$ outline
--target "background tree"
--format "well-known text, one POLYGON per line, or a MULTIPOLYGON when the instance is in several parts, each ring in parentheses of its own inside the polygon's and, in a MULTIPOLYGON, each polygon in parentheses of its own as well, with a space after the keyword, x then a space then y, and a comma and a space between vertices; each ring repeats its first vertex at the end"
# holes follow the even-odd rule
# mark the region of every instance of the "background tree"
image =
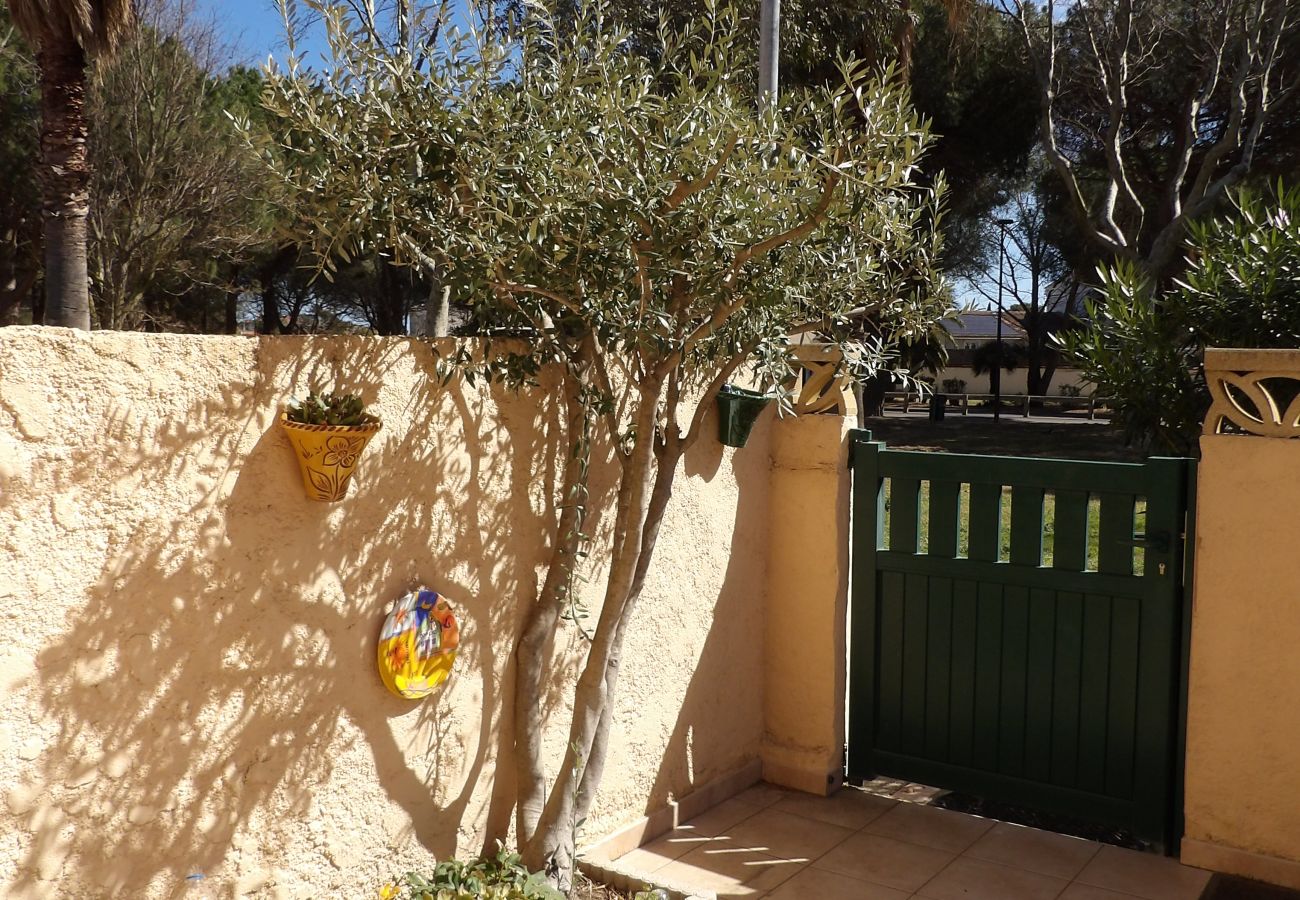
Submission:
POLYGON ((1130 261, 1105 272, 1102 297, 1090 307, 1090 320, 1083 330, 1066 334, 1067 349, 1078 359, 1088 380, 1117 401, 1116 417, 1130 439, 1170 454, 1195 455, 1201 426, 1210 403, 1202 360, 1205 347, 1292 348, 1300 344, 1300 190, 1279 188, 1266 198, 1246 191, 1232 199, 1230 214, 1189 226, 1188 269, 1178 284, 1164 291, 1130 261))
POLYGON ((934 280, 936 196, 912 182, 927 139, 897 85, 868 80, 862 66, 847 65, 841 88, 794 91, 765 116, 755 110, 753 84, 737 62, 744 46, 736 15, 710 8, 681 32, 663 28, 655 54, 627 54, 627 32, 602 20, 607 4, 591 3, 573 28, 560 28, 549 7, 538 7, 502 41, 485 32, 472 48, 450 40, 418 68, 349 25, 345 9, 329 8, 335 65, 317 74, 295 69, 272 79, 267 103, 293 126, 266 160, 292 186, 299 240, 312 243, 323 266, 358 247, 393 246, 407 264, 442 266, 449 284, 485 320, 529 340, 487 347, 486 359, 463 352, 443 362, 470 375, 481 372, 522 390, 548 362, 559 368, 569 445, 559 478, 551 558, 516 649, 517 833, 526 861, 566 885, 573 865, 575 831, 593 803, 607 756, 622 645, 648 570, 682 456, 700 437, 721 385, 741 373, 774 387, 790 382, 792 336, 815 332, 836 341, 872 322, 870 340, 843 344, 852 365, 867 372, 887 363, 887 344, 923 330, 948 307, 934 280), (593 460, 608 461, 618 474, 601 601, 579 676, 560 769, 544 771, 539 692, 547 680, 554 631, 566 613, 581 615, 573 583, 585 554, 589 475, 593 460))
POLYGON ((204 316, 219 320, 229 289, 230 262, 246 257, 261 240, 256 202, 263 171, 235 130, 223 106, 235 89, 218 90, 223 81, 210 74, 221 69, 224 52, 214 23, 194 16, 187 4, 138 3, 140 26, 112 59, 96 66, 88 108, 92 125, 93 194, 99 199, 89 221, 95 323, 100 327, 118 329, 206 330, 204 316))
POLYGON ((1009 342, 988 341, 975 348, 971 356, 971 371, 976 376, 987 374, 989 378, 989 393, 1000 394, 1001 374, 1014 372, 1025 361, 1026 353, 1025 348, 1009 342))
POLYGON ((8 7, 0 5, 0 325, 17 322, 24 305, 29 306, 40 275, 40 196, 32 173, 39 145, 39 100, 38 75, 34 59, 11 20, 8 7))
POLYGON ((1243 182, 1265 155, 1273 166, 1294 166, 1297 122, 1296 86, 1300 72, 1300 23, 1289 0, 1044 0, 1005 0, 1001 5, 1018 25, 1038 86, 1041 144, 1063 188, 1065 202, 1078 230, 1099 257, 1132 260, 1160 281, 1176 273, 1188 223, 1213 211, 1233 187, 1243 182))
POLYGON ((45 301, 45 323, 87 329, 91 327, 87 261, 87 220, 90 207, 86 104, 89 60, 110 55, 135 24, 131 0, 8 0, 13 19, 35 51, 40 73, 41 115, 39 182, 42 189, 45 301))
POLYGON ((996 249, 994 256, 977 264, 966 283, 993 306, 1001 298, 1006 318, 1024 331, 1027 341, 1022 357, 1017 362, 1026 366, 1027 392, 1031 395, 1047 395, 1060 357, 1054 337, 1072 325, 1083 310, 1076 300, 1078 292, 1071 281, 1068 260, 1061 250, 1041 188, 1042 181, 1051 174, 1040 169, 1029 177, 987 229, 986 241, 996 249), (1006 258, 1000 261, 1004 231, 1006 258))

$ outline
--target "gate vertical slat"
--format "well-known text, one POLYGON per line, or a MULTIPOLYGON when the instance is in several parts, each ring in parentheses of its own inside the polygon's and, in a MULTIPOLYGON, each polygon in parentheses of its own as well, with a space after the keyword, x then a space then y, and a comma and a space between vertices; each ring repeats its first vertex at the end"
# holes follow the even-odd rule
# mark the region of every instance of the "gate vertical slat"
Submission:
POLYGON ((1113 610, 1107 723, 1106 792, 1112 796, 1133 798, 1133 785, 1135 733, 1137 725, 1137 692, 1139 647, 1140 605, 1131 599, 1124 598, 1117 601, 1113 610))
POLYGON ((925 744, 927 757, 947 761, 950 741, 952 670, 952 603, 953 585, 951 579, 931 577, 929 589, 929 615, 926 659, 925 744))
POLYGON ((879 631, 880 637, 878 682, 877 725, 879 746, 889 749, 900 747, 902 725, 901 721, 904 677, 905 599, 904 589, 905 577, 898 573, 883 573, 880 583, 880 596, 879 631))
POLYGON ((973 750, 975 730, 975 696, 978 607, 977 584, 972 580, 959 580, 953 585, 952 634, 951 656, 952 662, 952 689, 950 703, 952 719, 949 747, 949 758, 954 765, 973 766, 973 750))
POLYGON ((1042 488, 1015 485, 1012 489, 1010 527, 1010 562, 1017 565, 1038 566, 1042 564, 1044 499, 1045 493, 1042 488))
POLYGON ((1052 783, 1075 787, 1078 771, 1079 705, 1081 682, 1082 616, 1082 598, 1079 594, 1062 592, 1056 597, 1057 615, 1055 643, 1056 654, 1053 685, 1053 724, 1052 783))
POLYGON ((1001 691, 1002 585, 982 581, 978 586, 976 627, 977 641, 975 659, 975 722, 987 725, 975 729, 972 763, 975 767, 992 771, 997 770, 1001 691))
POLYGON ((904 604, 902 719, 901 739, 909 746, 924 746, 926 714, 926 647, 928 636, 928 577, 909 573, 906 577, 904 604))
POLYGON ((1098 571, 1106 574, 1133 575, 1133 546, 1135 511, 1135 498, 1129 494, 1102 493, 1100 497, 1098 571))
POLYGON ((999 772, 1019 778, 1023 774, 1026 725, 1025 716, 1027 684, 1026 677, 1028 649, 1029 609, 1029 591, 1024 586, 1008 585, 1003 588, 1003 613, 1002 658, 999 740, 999 772))
POLYGON ((929 536, 928 551, 929 555, 950 558, 956 557, 958 546, 960 491, 960 482, 945 480, 932 480, 930 484, 929 503, 929 536))
POLYGON ((889 550, 907 553, 918 553, 920 494, 920 483, 919 479, 891 477, 889 481, 889 550))
POLYGON ((1085 569, 1087 560, 1088 526, 1088 512, 1089 494, 1083 491, 1056 491, 1055 496, 1054 523, 1053 568, 1081 573, 1085 569))
POLYGON ((1044 588, 1035 588, 1030 593, 1027 668, 1025 758, 1025 777, 1044 782, 1050 781, 1051 769, 1054 666, 1055 662, 1056 596, 1054 591, 1044 588))
POLYGON ((969 558, 973 560, 996 561, 999 557, 1002 487, 996 484, 972 483, 970 488, 969 509, 969 558))
POLYGON ((1085 595, 1083 607, 1082 668, 1080 715, 1082 721, 1094 723, 1093 727, 1081 729, 1080 734, 1078 770, 1078 787, 1097 794, 1105 791, 1106 729, 1097 725, 1106 721, 1109 687, 1109 662, 1111 650, 1111 597, 1098 595, 1085 595))

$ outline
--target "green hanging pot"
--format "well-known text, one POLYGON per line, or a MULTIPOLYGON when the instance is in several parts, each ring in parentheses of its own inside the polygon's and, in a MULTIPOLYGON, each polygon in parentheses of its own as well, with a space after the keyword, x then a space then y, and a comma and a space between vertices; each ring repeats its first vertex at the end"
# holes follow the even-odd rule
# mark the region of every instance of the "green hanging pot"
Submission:
POLYGON ((769 395, 741 388, 729 384, 722 387, 717 396, 719 439, 723 445, 737 448, 744 447, 756 420, 773 398, 769 395))

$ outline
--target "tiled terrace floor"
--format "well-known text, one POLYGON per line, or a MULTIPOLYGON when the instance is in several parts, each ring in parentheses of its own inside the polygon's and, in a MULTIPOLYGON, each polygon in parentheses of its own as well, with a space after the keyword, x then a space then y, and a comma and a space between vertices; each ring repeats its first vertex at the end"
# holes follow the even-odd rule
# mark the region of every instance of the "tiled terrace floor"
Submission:
POLYGON ((763 898, 767 900, 1150 900, 1195 900, 1204 893, 1210 874, 1164 858, 845 788, 827 799, 757 785, 654 841, 621 857, 614 865, 620 870, 668 887, 726 898, 763 898))

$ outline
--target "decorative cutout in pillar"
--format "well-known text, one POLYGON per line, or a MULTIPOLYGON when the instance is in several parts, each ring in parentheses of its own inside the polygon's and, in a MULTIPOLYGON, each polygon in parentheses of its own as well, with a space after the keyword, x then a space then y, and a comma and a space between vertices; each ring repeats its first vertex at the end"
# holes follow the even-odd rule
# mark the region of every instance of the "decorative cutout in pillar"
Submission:
POLYGON ((1212 401, 1202 432, 1207 435, 1236 433, 1278 438, 1300 438, 1300 350, 1259 350, 1207 349, 1205 356, 1205 374, 1212 401))
POLYGON ((848 411, 847 392, 851 391, 852 382, 849 376, 843 369, 843 356, 841 351, 833 346, 813 344, 795 346, 793 355, 802 365, 804 372, 800 373, 801 384, 794 403, 794 410, 798 415, 813 414, 846 415, 848 411))

